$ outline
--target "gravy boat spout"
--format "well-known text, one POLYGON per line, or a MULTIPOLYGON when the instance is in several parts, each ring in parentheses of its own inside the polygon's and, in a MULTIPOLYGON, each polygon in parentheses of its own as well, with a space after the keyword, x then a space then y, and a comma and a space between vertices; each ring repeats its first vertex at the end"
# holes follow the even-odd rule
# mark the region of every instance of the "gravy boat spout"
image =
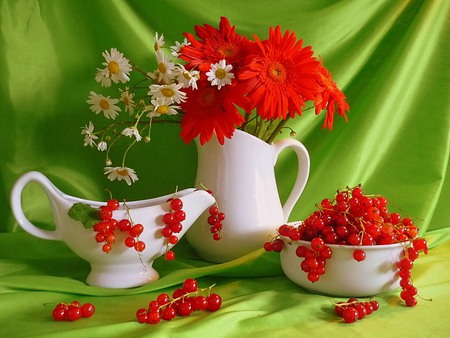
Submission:
MULTIPOLYGON (((14 216, 21 227, 33 236, 44 239, 63 241, 75 254, 90 263, 91 269, 86 281, 90 285, 111 288, 126 288, 140 286, 159 279, 159 274, 152 266, 154 261, 174 245, 167 242, 162 233, 164 226, 163 215, 171 211, 171 207, 168 201, 174 194, 167 195, 156 198, 127 202, 112 213, 115 220, 128 219, 134 224, 142 224, 144 229, 138 238, 145 243, 145 248, 142 252, 138 252, 132 248, 127 247, 124 243, 125 238, 130 236, 128 231, 115 231, 116 238, 109 253, 102 252, 102 243, 97 243, 95 231, 91 228, 85 228, 82 223, 71 218, 68 214, 70 208, 76 203, 81 203, 96 208, 106 204, 105 202, 87 200, 67 195, 62 192, 45 176, 39 172, 33 171, 25 174, 19 178, 12 189, 11 198, 11 205, 14 216), (43 188, 48 198, 51 208, 55 225, 55 230, 45 230, 36 226, 27 219, 22 208, 22 193, 25 186, 31 182, 36 182, 43 188)), ((191 188, 176 192, 176 197, 183 201, 183 210, 187 217, 181 222, 182 230, 175 234, 178 238, 182 237, 200 215, 208 208, 215 203, 215 199, 207 191, 191 188)))

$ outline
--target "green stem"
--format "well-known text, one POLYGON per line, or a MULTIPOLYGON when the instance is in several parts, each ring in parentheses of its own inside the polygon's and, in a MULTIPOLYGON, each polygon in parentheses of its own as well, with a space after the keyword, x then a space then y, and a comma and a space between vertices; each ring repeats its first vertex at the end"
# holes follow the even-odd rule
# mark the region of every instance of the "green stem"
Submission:
POLYGON ((275 138, 279 133, 280 131, 284 126, 288 120, 289 120, 290 116, 287 116, 285 119, 280 121, 277 126, 274 130, 270 136, 266 141, 268 144, 272 143, 275 138))

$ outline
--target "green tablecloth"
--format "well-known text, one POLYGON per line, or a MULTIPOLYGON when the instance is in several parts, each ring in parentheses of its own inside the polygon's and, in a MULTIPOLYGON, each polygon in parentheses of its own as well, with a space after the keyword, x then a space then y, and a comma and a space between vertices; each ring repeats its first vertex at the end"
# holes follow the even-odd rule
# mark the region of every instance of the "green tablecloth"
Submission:
MULTIPOLYGON (((0 151, 0 335, 7 337, 112 337, 171 336, 213 337, 292 336, 297 335, 443 337, 449 336, 450 277, 449 178, 450 122, 450 0, 319 0, 243 1, 237 0, 133 1, 2 0, 0 4, 0 112, 1 116, 0 151), (404 214, 412 215, 432 247, 429 254, 420 258, 414 268, 414 282, 423 298, 433 298, 432 302, 421 300, 416 308, 406 308, 398 303, 398 291, 379 296, 380 311, 353 325, 341 324, 333 313, 330 297, 310 294, 283 277, 277 254, 257 251, 236 261, 216 265, 200 260, 184 240, 176 248, 178 256, 175 262, 156 261, 162 279, 144 287, 126 290, 112 290, 90 287, 84 283, 90 266, 71 253, 63 243, 35 239, 18 228, 9 208, 9 197, 13 182, 29 169, 43 172, 65 193, 91 199, 104 199, 104 187, 127 200, 154 197, 193 185, 196 167, 195 144, 185 145, 179 137, 179 127, 172 125, 153 129, 152 143, 135 148, 129 158, 139 173, 140 181, 130 188, 121 182, 109 183, 102 174, 103 157, 82 145, 81 129, 93 116, 86 102, 89 91, 93 90, 95 69, 100 66, 102 51, 115 47, 139 64, 154 67, 152 47, 155 32, 164 33, 168 44, 182 40, 182 32, 193 32, 194 25, 207 23, 217 27, 220 16, 226 16, 241 34, 267 37, 268 27, 280 24, 283 30, 292 30, 319 54, 350 103, 349 123, 337 117, 332 132, 320 129, 324 116, 307 112, 289 123, 311 155, 311 174, 304 193, 291 214, 291 220, 303 219, 323 197, 331 197, 336 189, 361 183, 367 192, 383 194, 404 214), (223 308, 215 313, 203 313, 153 326, 137 324, 133 313, 160 292, 174 290, 186 277, 197 277, 202 287, 214 284, 224 300, 223 308), (54 303, 74 300, 95 302, 98 312, 93 318, 72 323, 56 323, 49 317, 54 303)), ((52 228, 52 221, 47 202, 40 190, 31 187, 23 194, 27 217, 42 227, 52 228)), ((281 157, 276 169, 281 200, 286 200, 294 175, 295 159, 286 154, 281 157)))

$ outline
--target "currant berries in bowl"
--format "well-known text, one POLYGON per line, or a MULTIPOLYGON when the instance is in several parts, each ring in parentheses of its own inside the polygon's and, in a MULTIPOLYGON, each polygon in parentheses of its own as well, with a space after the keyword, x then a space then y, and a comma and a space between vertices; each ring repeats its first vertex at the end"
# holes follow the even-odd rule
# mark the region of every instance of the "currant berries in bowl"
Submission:
POLYGON ((323 199, 316 211, 302 222, 283 224, 277 229, 278 235, 264 245, 266 250, 280 252, 280 259, 282 268, 287 277, 302 287, 311 291, 336 296, 357 297, 372 296, 402 287, 403 293, 402 299, 407 303, 414 304, 412 299, 405 300, 407 294, 414 298, 417 291, 412 284, 411 269, 420 252, 428 253, 425 239, 418 237, 418 229, 409 217, 402 218, 398 213, 389 213, 387 206, 387 200, 379 195, 365 195, 361 186, 338 191, 333 200, 323 199))

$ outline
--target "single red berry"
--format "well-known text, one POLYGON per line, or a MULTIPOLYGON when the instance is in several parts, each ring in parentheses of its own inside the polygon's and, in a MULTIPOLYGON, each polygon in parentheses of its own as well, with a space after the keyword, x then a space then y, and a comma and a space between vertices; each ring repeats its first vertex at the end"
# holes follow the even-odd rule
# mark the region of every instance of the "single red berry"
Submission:
POLYGON ((166 306, 162 312, 162 317, 163 319, 168 321, 172 319, 176 316, 176 310, 175 308, 171 306, 166 306))
POLYGON ((109 244, 107 243, 102 246, 102 251, 106 253, 108 253, 112 250, 112 246, 109 244))
POLYGON ((112 218, 113 212, 109 207, 105 206, 100 206, 100 208, 99 215, 100 219, 105 220, 110 220, 112 218))
POLYGON ((175 198, 170 201, 171 208, 174 210, 181 210, 183 206, 183 204, 182 200, 178 198, 175 198))
POLYGON ((146 246, 146 244, 142 241, 137 241, 134 246, 134 247, 137 252, 141 252, 145 250, 146 246))
POLYGON ((94 315, 95 311, 95 306, 91 303, 85 303, 80 307, 81 315, 82 317, 87 318, 88 318, 94 315))
POLYGON ((107 203, 107 207, 112 210, 116 210, 120 208, 119 207, 120 205, 118 200, 114 199, 109 199, 107 203))
POLYGON ((355 322, 358 318, 358 311, 353 307, 347 307, 343 312, 342 316, 345 322, 350 323, 355 322))
POLYGON ((312 239, 311 244, 311 249, 314 251, 318 252, 322 250, 325 246, 325 243, 323 239, 319 237, 316 237, 312 239))
POLYGON ((158 310, 157 312, 148 312, 147 317, 147 323, 152 324, 156 324, 160 322, 161 318, 161 314, 158 310))
POLYGON ((177 236, 173 235, 172 235, 168 238, 168 242, 173 245, 177 244, 179 240, 177 236))
POLYGON ((133 237, 130 236, 126 237, 124 242, 126 246, 130 248, 134 248, 134 247, 136 243, 136 241, 134 237, 133 237))
POLYGON ((408 307, 413 307, 417 305, 417 299, 414 297, 410 297, 406 299, 405 302, 408 307))
POLYGON ((176 212, 175 210, 173 214, 174 220, 175 220, 179 222, 181 222, 185 220, 186 218, 186 213, 182 210, 176 210, 176 212))
POLYGON ((122 231, 129 231, 131 228, 131 222, 127 219, 123 219, 118 222, 117 227, 122 231))
POLYGON ((136 311, 136 317, 138 322, 141 323, 147 323, 148 317, 148 313, 147 309, 143 308, 141 308, 136 311))
POLYGON ((168 250, 165 254, 165 258, 167 261, 171 261, 175 259, 175 254, 172 250, 168 250))
POLYGON ((194 292, 197 291, 198 287, 198 283, 195 279, 191 278, 189 278, 185 280, 183 284, 183 289, 188 293, 194 292))
POLYGON ((208 301, 206 297, 204 296, 200 295, 195 297, 194 297, 192 301, 193 309, 197 311, 204 311, 207 309, 208 305, 208 301))
POLYGON ((64 319, 70 321, 75 321, 81 318, 81 311, 79 307, 74 305, 69 305, 66 311, 65 310, 65 315, 64 319))
POLYGON ((177 313, 181 316, 188 316, 193 312, 193 308, 191 302, 186 300, 179 303, 177 309, 177 313))
POLYGON ((61 306, 57 305, 53 310, 52 312, 52 316, 54 320, 58 321, 62 321, 66 318, 65 317, 66 306, 61 306))
POLYGON ((130 231, 129 229, 129 234, 133 237, 137 237, 142 234, 142 233, 144 229, 143 225, 138 223, 131 227, 130 231))
POLYGON ((157 299, 156 299, 158 303, 162 306, 163 306, 170 302, 170 297, 167 293, 163 293, 159 295, 158 295, 157 299))
POLYGON ((360 262, 365 260, 366 256, 365 250, 357 249, 353 251, 353 257, 356 261, 360 262))
POLYGON ((207 310, 210 311, 216 311, 220 308, 222 304, 222 300, 220 296, 219 295, 215 293, 211 293, 207 298, 208 304, 207 310))

